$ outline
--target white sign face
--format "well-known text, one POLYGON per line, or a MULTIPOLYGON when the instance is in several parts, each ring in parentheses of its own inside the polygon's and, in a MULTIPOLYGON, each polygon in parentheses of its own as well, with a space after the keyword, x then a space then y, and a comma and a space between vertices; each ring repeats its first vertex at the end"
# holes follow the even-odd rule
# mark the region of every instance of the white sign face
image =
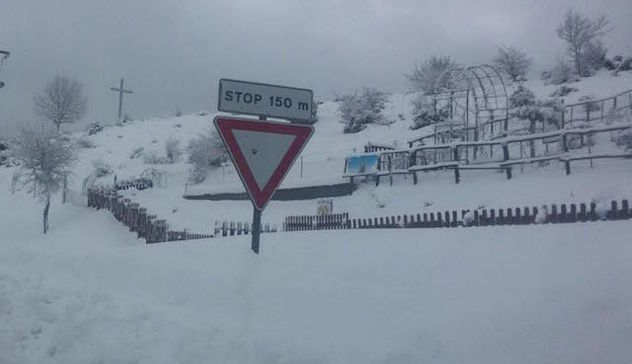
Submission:
POLYGON ((290 147, 296 138, 294 135, 276 134, 256 131, 240 130, 234 130, 233 134, 238 146, 242 152, 260 190, 263 190, 282 161, 290 147))
POLYGON ((312 119, 313 97, 313 90, 265 84, 225 79, 220 79, 218 99, 218 110, 228 112, 243 114, 256 115, 303 121, 308 121, 312 119))

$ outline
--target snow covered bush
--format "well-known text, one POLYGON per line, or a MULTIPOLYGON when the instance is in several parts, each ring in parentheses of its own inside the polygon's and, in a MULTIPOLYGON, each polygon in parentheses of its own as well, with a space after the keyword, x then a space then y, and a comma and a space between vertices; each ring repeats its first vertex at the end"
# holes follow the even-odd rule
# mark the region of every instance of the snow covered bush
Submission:
POLYGON ((510 97, 509 104, 510 102, 510 108, 518 108, 516 107, 535 105, 535 96, 532 91, 527 88, 523 85, 519 85, 510 97))
POLYGON ((542 71, 540 76, 540 80, 544 81, 551 80, 549 79, 553 76, 552 75, 551 71, 542 71))
POLYGON ((549 95, 552 97, 562 97, 566 96, 571 93, 574 92, 578 91, 578 89, 564 85, 563 85, 558 88, 552 93, 549 95))
POLYGON ((33 193, 45 202, 43 213, 43 233, 48 232, 48 216, 52 194, 57 192, 64 185, 67 178, 71 173, 70 169, 75 161, 75 154, 72 145, 65 139, 60 137, 59 132, 51 126, 42 124, 26 126, 22 128, 17 139, 14 157, 20 161, 20 172, 17 179, 33 193))
POLYGON ((139 158, 143 155, 144 151, 144 147, 137 147, 132 151, 130 155, 130 159, 135 159, 139 158))
POLYGON ((165 153, 167 158, 170 163, 176 163, 179 159, 182 154, 182 151, 180 147, 180 141, 175 139, 169 138, 165 143, 165 153))
POLYGON ((449 109, 446 107, 438 107, 432 104, 434 103, 429 96, 420 95, 412 101, 413 110, 412 108, 413 123, 410 127, 411 130, 415 130, 423 127, 441 122, 447 120, 449 117, 449 109))
POLYGON ((583 106, 584 111, 589 112, 598 111, 602 108, 598 102, 590 102, 595 98, 592 96, 583 96, 578 99, 578 103, 585 102, 583 106))
POLYGON ((88 135, 93 135, 103 131, 104 127, 99 122, 95 122, 88 125, 85 130, 88 135))
POLYGON ((607 53, 607 49, 601 40, 595 40, 588 43, 585 48, 581 55, 582 59, 582 76, 585 77, 592 76, 597 71, 604 67, 607 53))
POLYGON ((632 57, 625 58, 621 55, 617 55, 610 59, 606 57, 604 60, 604 67, 612 72, 616 75, 622 71, 628 71, 632 70, 632 57))
POLYGON ((113 173, 113 169, 111 165, 100 159, 101 160, 96 160, 92 162, 94 171, 93 174, 98 178, 110 175, 113 173))
POLYGON ((620 71, 631 71, 632 69, 632 57, 630 57, 621 63, 617 70, 620 71))
POLYGON ((209 129, 206 133, 202 134, 190 141, 187 148, 188 154, 188 160, 193 166, 190 179, 190 183, 201 183, 205 179, 208 172, 212 167, 219 167, 223 161, 228 160, 228 155, 223 143, 217 134, 213 130, 209 129))
POLYGON ((152 165, 157 164, 166 164, 170 163, 170 160, 165 156, 160 155, 155 151, 151 151, 147 153, 144 153, 144 164, 148 164, 152 165))
POLYGON ((560 59, 555 66, 551 71, 551 77, 547 81, 551 84, 555 85, 559 85, 564 83, 575 82, 579 79, 577 75, 573 72, 573 68, 567 63, 563 60, 560 59))
POLYGON ((91 139, 84 137, 80 137, 76 139, 74 143, 76 147, 83 149, 88 149, 95 148, 96 146, 92 141, 91 139))
POLYGON ((9 143, 0 140, 0 166, 4 166, 9 167, 16 165, 17 165, 16 161, 11 157, 9 143))
POLYGON ((536 123, 541 123, 558 126, 560 122, 563 105, 560 99, 536 100, 534 94, 528 89, 521 84, 514 92, 510 98, 510 113, 512 117, 520 120, 524 120, 529 122, 528 128, 531 133, 535 132, 536 123))
POLYGON ((619 133, 614 137, 613 138, 614 143, 620 148, 624 149, 626 151, 631 151, 632 149, 632 130, 627 130, 619 133))
POLYGON ((364 88, 361 93, 356 92, 342 96, 340 105, 338 110, 344 124, 344 133, 356 133, 364 129, 369 124, 384 124, 385 120, 381 112, 384 108, 387 100, 387 94, 376 89, 368 88, 364 88))

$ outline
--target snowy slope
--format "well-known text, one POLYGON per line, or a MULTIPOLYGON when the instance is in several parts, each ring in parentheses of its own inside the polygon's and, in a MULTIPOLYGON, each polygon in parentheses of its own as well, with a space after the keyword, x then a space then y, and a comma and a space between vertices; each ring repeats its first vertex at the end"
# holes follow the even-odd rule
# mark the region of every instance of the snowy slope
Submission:
POLYGON ((24 195, 2 196, 1 203, 14 205, 15 211, 0 210, 3 235, 0 245, 0 362, 8 363, 420 363, 480 362, 485 363, 623 363, 632 358, 632 350, 628 344, 632 336, 632 293, 628 288, 632 273, 632 248, 628 240, 632 227, 629 222, 467 229, 349 231, 272 234, 262 236, 262 255, 254 256, 249 250, 248 237, 148 246, 120 228, 108 213, 54 203, 51 233, 45 236, 23 227, 38 223, 39 207, 24 195))
MULTIPOLYGON (((381 216, 386 214, 415 213, 442 209, 489 207, 533 206, 549 203, 602 201, 632 197, 632 188, 610 177, 615 172, 623 178, 631 178, 628 161, 597 161, 588 169, 589 162, 576 162, 571 176, 564 176, 561 168, 556 164, 545 168, 523 167, 513 181, 506 181, 502 174, 491 172, 464 172, 462 184, 454 185, 451 173, 441 172, 421 174, 419 186, 413 186, 410 177, 397 177, 395 187, 367 185, 349 197, 337 198, 333 206, 336 212, 348 212, 353 216, 381 216), (543 184, 547 188, 533 188, 543 184)), ((102 161, 113 167, 113 174, 98 180, 99 184, 112 184, 115 174, 119 180, 140 175, 146 168, 155 168, 166 175, 166 187, 142 191, 130 190, 124 194, 148 208, 151 213, 166 219, 172 228, 208 233, 216 220, 249 221, 251 212, 249 202, 211 202, 182 200, 182 195, 187 187, 190 192, 238 192, 244 189, 232 165, 212 171, 206 181, 197 186, 186 186, 190 167, 185 161, 186 154, 179 164, 145 164, 142 156, 131 157, 141 147, 143 153, 165 156, 164 143, 170 139, 178 140, 183 148, 197 135, 212 127, 213 114, 135 121, 122 127, 112 126, 93 136, 74 136, 89 139, 96 147, 81 150, 73 182, 73 190, 80 191, 83 179, 94 171, 94 161, 102 161)), ((357 134, 343 134, 337 111, 337 103, 327 102, 319 106, 319 121, 315 125, 315 134, 282 186, 299 186, 341 182, 345 156, 360 151, 367 142, 383 143, 401 148, 406 147, 405 141, 416 135, 429 133, 429 130, 410 131, 412 95, 392 94, 384 112, 385 118, 393 123, 389 125, 369 125, 367 129, 357 134)), ((570 85, 579 90, 565 97, 567 105, 586 95, 605 97, 632 88, 632 73, 623 73, 617 78, 604 71, 595 76, 570 85)), ((264 221, 279 224, 288 214, 313 214, 316 209, 315 201, 278 202, 272 201, 264 215, 264 221)), ((557 88, 534 79, 526 84, 539 96, 546 97, 557 88)), ((610 135, 604 135, 596 148, 608 147, 610 135)), ((511 94, 513 86, 507 91, 511 94)))

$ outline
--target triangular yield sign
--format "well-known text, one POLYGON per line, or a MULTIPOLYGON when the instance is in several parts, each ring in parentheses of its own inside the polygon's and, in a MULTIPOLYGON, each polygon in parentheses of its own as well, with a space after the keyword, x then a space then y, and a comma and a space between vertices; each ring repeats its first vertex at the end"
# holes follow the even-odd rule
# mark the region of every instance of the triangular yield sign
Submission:
POLYGON ((218 116, 213 121, 230 155, 244 185, 256 209, 263 210, 269 201, 313 133, 313 127, 305 125, 233 118, 218 116))

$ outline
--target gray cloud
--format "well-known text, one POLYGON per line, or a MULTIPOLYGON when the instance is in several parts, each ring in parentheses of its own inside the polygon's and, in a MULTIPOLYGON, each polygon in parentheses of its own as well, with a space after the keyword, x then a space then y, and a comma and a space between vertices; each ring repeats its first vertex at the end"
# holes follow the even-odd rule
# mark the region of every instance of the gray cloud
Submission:
POLYGON ((135 117, 171 114, 178 108, 185 112, 215 109, 217 80, 226 77, 314 88, 318 98, 330 98, 333 91, 341 92, 364 86, 378 87, 390 91, 405 91, 409 86, 403 76, 415 62, 433 54, 450 55, 463 64, 487 63, 497 44, 515 44, 528 52, 536 62, 536 69, 545 68, 564 53, 562 45, 555 37, 554 29, 566 10, 573 7, 589 15, 607 14, 615 29, 608 37, 608 43, 616 53, 632 54, 632 46, 627 38, 632 34, 632 4, 627 0, 581 1, 571 0, 485 0, 481 1, 461 0, 422 1, 406 0, 323 0, 319 1, 279 0, 262 1, 228 0, 135 1, 123 0, 5 0, 0 7, 0 49, 10 50, 12 54, 0 75, 7 85, 0 93, 0 133, 6 132, 17 122, 33 118, 32 97, 58 72, 75 77, 84 83, 90 102, 89 120, 111 121, 116 118, 117 97, 109 88, 117 85, 121 76, 136 93, 126 98, 126 112, 135 117))

